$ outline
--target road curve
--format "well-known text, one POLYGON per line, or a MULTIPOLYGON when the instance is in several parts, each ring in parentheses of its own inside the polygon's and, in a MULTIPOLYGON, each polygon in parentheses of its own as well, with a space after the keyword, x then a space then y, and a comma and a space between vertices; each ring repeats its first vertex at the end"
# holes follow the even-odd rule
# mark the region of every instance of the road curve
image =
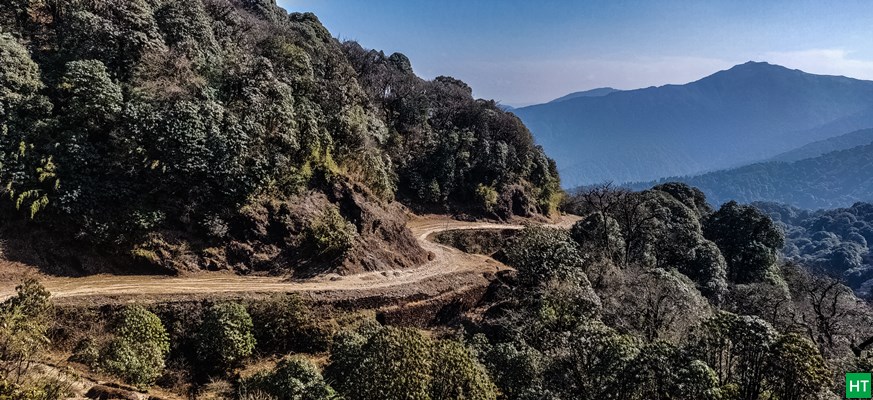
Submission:
MULTIPOLYGON (((467 229, 521 229, 522 225, 457 221, 441 216, 412 216, 407 225, 422 247, 434 254, 430 261, 416 268, 399 270, 370 272, 347 276, 331 274, 308 280, 290 280, 285 277, 246 276, 211 272, 179 277, 144 275, 112 275, 102 274, 79 278, 38 276, 42 283, 52 294, 54 301, 64 303, 96 303, 106 302, 186 300, 185 299, 258 296, 273 293, 305 293, 315 300, 340 301, 380 296, 402 298, 414 295, 435 296, 467 286, 487 284, 482 274, 508 268, 487 256, 470 254, 430 241, 428 236, 441 231, 467 229)), ((13 284, 4 284, 0 289, 0 300, 15 294, 13 284)), ((568 226, 577 218, 566 217, 557 225, 568 226)))

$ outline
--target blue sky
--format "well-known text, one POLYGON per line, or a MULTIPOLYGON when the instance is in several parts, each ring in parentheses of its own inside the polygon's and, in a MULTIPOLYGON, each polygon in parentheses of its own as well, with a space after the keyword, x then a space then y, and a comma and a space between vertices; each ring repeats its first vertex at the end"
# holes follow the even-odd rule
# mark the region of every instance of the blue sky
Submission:
POLYGON ((313 11, 335 37, 359 41, 364 47, 407 54, 417 74, 426 78, 449 74, 472 85, 475 95, 515 106, 544 102, 574 91, 606 86, 627 89, 691 81, 749 60, 769 62, 816 73, 873 79, 873 1, 712 1, 605 1, 432 0, 277 0, 288 11, 313 11))

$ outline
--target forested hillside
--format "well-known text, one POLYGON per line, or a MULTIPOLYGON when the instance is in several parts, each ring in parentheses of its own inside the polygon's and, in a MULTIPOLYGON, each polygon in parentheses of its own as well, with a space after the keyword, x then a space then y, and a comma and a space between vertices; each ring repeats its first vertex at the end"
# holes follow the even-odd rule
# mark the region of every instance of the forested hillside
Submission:
POLYGON ((873 294, 873 230, 873 205, 866 203, 857 203, 849 207, 830 210, 811 211, 776 203, 754 203, 754 206, 764 211, 780 224, 786 236, 786 245, 783 252, 786 257, 804 265, 819 273, 834 276, 846 282, 862 296, 870 299, 873 294))
POLYGON ((819 156, 836 151, 845 150, 873 143, 873 129, 863 129, 838 136, 814 142, 776 156, 767 161, 773 161, 792 162, 819 156))
POLYGON ((815 141, 873 126, 873 82, 834 76, 814 75, 768 63, 748 62, 690 83, 621 91, 598 97, 578 97, 514 110, 557 163, 563 180, 568 187, 612 181, 617 183, 652 180, 670 176, 684 176, 740 166, 766 159, 815 141))
MULTIPOLYGON (((716 204, 732 200, 745 203, 757 201, 777 202, 808 209, 848 207, 856 202, 873 200, 873 143, 845 150, 835 151, 817 157, 791 162, 775 161, 755 164, 735 169, 713 172, 698 176, 666 178, 660 181, 680 181, 699 188, 716 204)), ((630 184, 634 188, 644 188, 655 184, 655 182, 630 184)))
POLYGON ((403 226, 403 214, 394 199, 411 206, 503 217, 553 212, 561 192, 555 166, 533 142, 530 133, 515 116, 502 112, 494 102, 473 99, 465 83, 444 76, 428 82, 415 76, 410 61, 401 54, 387 55, 335 40, 313 14, 288 14, 269 0, 211 0, 179 1, 149 0, 12 0, 0 8, 0 193, 4 235, 9 241, 5 254, 61 272, 90 272, 137 265, 146 270, 175 272, 194 269, 283 270, 296 265, 295 273, 310 274, 314 265, 342 265, 342 270, 381 269, 414 265, 425 257, 403 226))
MULTIPOLYGON (((81 371, 94 371, 153 394, 158 390, 196 398, 357 400, 416 399, 598 400, 607 399, 807 400, 837 398, 844 390, 846 371, 869 371, 873 365, 868 349, 873 340, 873 310, 837 279, 818 274, 778 258, 786 239, 778 225, 758 208, 731 202, 714 211, 701 191, 672 182, 639 193, 599 186, 571 197, 564 207, 585 216, 569 229, 530 226, 510 236, 492 237, 488 252, 515 269, 497 272, 489 288, 473 303, 455 302, 433 312, 439 327, 425 331, 392 325, 390 308, 383 308, 375 320, 370 313, 351 313, 343 307, 320 311, 298 296, 280 296, 259 300, 186 302, 95 307, 84 305, 52 308, 47 291, 37 281, 25 280, 12 298, 0 304, 1 337, 8 345, 0 346, 0 383, 0 395, 42 394, 41 398, 66 398, 70 391, 61 378, 35 379, 37 367, 21 360, 59 353, 81 371), (32 374, 17 380, 16 365, 32 374)), ((132 392, 94 384, 92 398, 129 396, 132 392)), ((847 233, 846 240, 854 241, 861 231, 847 233)), ((860 218, 869 206, 860 206, 854 213, 860 218)), ((833 226, 847 226, 838 215, 833 226)))

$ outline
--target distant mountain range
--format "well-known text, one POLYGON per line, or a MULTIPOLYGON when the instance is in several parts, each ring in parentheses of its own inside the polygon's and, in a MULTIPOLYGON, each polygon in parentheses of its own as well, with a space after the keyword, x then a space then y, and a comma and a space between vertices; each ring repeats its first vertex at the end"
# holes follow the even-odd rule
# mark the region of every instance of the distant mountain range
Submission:
MULTIPOLYGON (((873 138, 868 144, 831 152, 813 157, 789 162, 775 161, 754 164, 734 169, 714 172, 692 177, 676 177, 627 185, 635 189, 645 189, 666 181, 681 181, 699 188, 706 194, 711 204, 718 205, 730 200, 746 203, 758 201, 777 202, 808 209, 847 207, 858 201, 869 202, 873 200, 873 138)), ((781 155, 776 159, 791 159, 803 153, 814 152, 837 143, 846 143, 846 137, 853 138, 870 134, 873 130, 863 130, 839 137, 835 140, 821 142, 781 155)))
MULTIPOLYGON (((686 176, 742 166, 780 156, 788 160, 820 155, 841 145, 837 141, 812 144, 851 131, 873 127, 873 82, 835 76, 815 75, 767 63, 749 62, 687 84, 618 91, 608 88, 571 94, 547 103, 513 110, 533 132, 537 140, 557 162, 564 186, 570 187, 606 181, 623 182, 655 180, 667 176, 686 176), (795 149, 799 153, 785 153, 795 149)), ((857 144, 858 138, 851 137, 846 143, 857 144)))

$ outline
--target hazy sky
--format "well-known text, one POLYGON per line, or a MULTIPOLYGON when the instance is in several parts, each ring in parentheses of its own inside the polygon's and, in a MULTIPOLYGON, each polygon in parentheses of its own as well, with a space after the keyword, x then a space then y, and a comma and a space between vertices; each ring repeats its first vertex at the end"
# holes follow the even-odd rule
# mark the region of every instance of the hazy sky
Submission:
POLYGON ((437 0, 277 0, 288 11, 312 11, 337 38, 358 40, 364 47, 383 50, 388 54, 398 51, 410 56, 415 72, 426 79, 448 74, 472 85, 475 95, 515 106, 544 102, 571 92, 606 86, 627 89, 691 81, 748 60, 765 61, 815 73, 842 75, 873 80, 873 1, 805 1, 791 0, 667 1, 437 0))

